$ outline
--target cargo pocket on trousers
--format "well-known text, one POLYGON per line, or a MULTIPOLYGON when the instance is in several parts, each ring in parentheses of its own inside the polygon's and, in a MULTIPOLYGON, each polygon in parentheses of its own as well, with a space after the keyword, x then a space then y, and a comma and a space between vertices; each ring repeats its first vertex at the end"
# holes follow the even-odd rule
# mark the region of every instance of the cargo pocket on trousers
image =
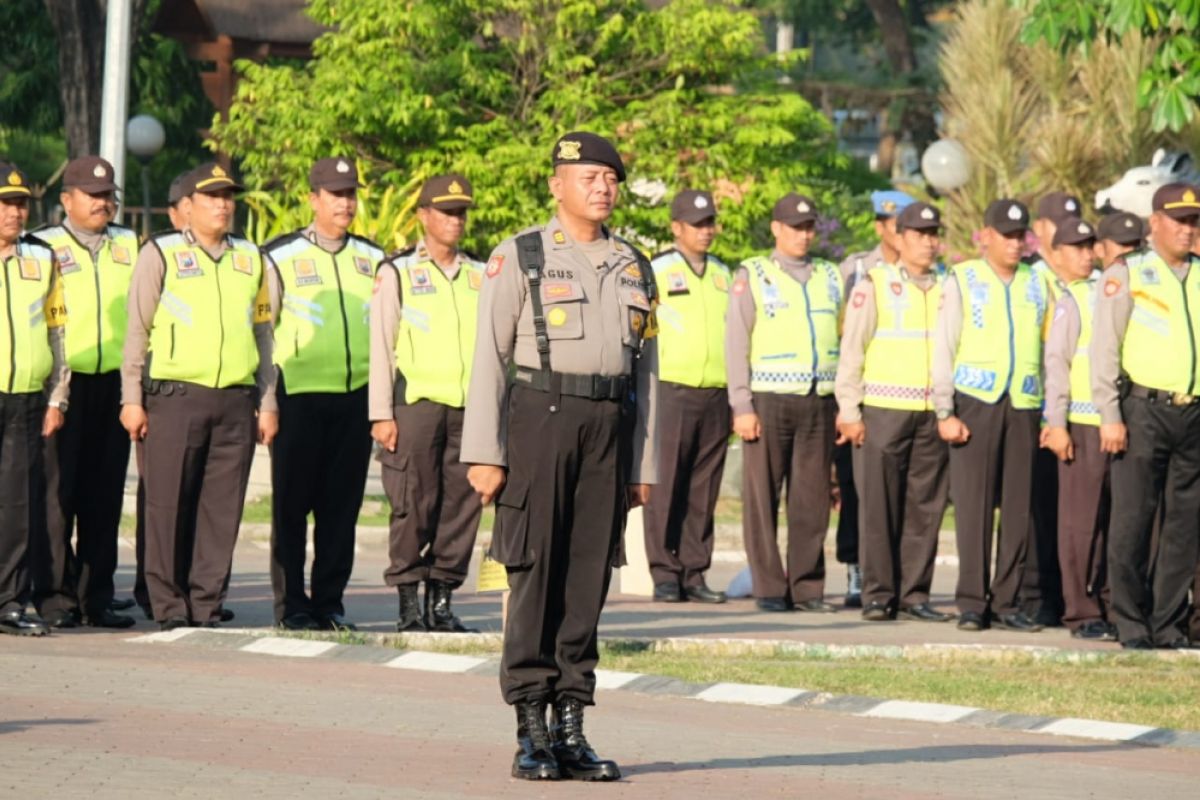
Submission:
POLYGON ((378 457, 383 469, 382 482, 393 514, 402 517, 406 515, 409 509, 408 490, 408 455, 390 452, 381 449, 378 457))
POLYGON ((510 471, 509 480, 496 499, 496 514, 492 540, 489 553, 494 560, 507 567, 526 567, 531 565, 532 561, 527 552, 527 545, 529 521, 528 497, 528 481, 522 477, 513 475, 510 471))

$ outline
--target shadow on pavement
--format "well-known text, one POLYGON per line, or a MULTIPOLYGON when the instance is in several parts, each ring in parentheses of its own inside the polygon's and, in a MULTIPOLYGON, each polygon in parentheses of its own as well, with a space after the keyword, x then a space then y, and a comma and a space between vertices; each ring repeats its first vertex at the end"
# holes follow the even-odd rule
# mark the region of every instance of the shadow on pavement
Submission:
POLYGON ((49 719, 0 721, 0 735, 16 733, 20 733, 37 726, 58 726, 95 724, 98 720, 90 719, 60 718, 47 718, 49 719))

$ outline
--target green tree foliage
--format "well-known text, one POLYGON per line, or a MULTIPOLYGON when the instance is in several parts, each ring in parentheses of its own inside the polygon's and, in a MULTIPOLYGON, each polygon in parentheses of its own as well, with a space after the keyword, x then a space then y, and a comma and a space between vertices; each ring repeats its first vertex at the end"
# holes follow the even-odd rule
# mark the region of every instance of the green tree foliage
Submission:
POLYGON ((1076 47, 1086 52, 1098 41, 1117 46, 1131 35, 1157 40, 1159 44, 1153 58, 1141 73, 1138 88, 1138 101, 1141 107, 1151 109, 1154 131, 1181 131, 1195 118, 1200 91, 1200 0, 1012 0, 1030 10, 1021 36, 1026 43, 1043 40, 1065 51, 1076 47))
MULTIPOLYGON (((214 145, 240 159, 249 186, 285 196, 284 205, 302 218, 307 169, 314 159, 332 154, 357 158, 375 183, 416 187, 421 177, 453 169, 472 179, 478 197, 467 244, 484 252, 500 238, 548 216, 546 180, 552 142, 565 131, 582 127, 613 137, 628 163, 630 180, 614 223, 652 246, 669 237, 667 202, 662 198, 685 186, 710 187, 717 193, 723 229, 718 249, 735 258, 767 244, 767 221, 773 201, 793 188, 812 192, 824 211, 844 223, 831 247, 865 234, 871 217, 864 201, 852 197, 876 181, 837 152, 829 123, 802 98, 778 83, 778 63, 765 52, 759 20, 739 3, 675 0, 650 11, 641 0, 450 0, 398 3, 388 0, 311 0, 309 14, 335 30, 315 42, 315 60, 303 65, 238 65, 243 75, 228 123, 214 125, 214 145)), ((410 231, 404 222, 370 221, 378 230, 410 231)), ((400 214, 411 214, 411 203, 392 203, 400 214)))

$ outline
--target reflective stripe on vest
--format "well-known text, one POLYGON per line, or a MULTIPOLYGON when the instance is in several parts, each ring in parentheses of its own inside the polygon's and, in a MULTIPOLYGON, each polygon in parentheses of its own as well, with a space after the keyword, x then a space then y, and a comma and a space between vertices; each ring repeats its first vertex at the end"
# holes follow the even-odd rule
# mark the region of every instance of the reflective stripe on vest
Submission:
POLYGON ((1099 426, 1101 421, 1099 411, 1092 401, 1090 357, 1089 352, 1094 323, 1094 313, 1100 273, 1096 270, 1090 278, 1071 282, 1067 288, 1079 310, 1080 322, 1080 333, 1070 366, 1069 377, 1070 400, 1068 406, 1068 421, 1074 424, 1099 426))
MULTIPOLYGON (((225 251, 216 263, 198 243, 189 241, 181 233, 169 233, 152 239, 162 254, 165 266, 161 298, 153 319, 150 337, 150 377, 157 380, 185 381, 216 388, 253 384, 258 363, 258 354, 253 329, 254 320, 262 321, 263 305, 268 303, 260 253, 255 245, 243 239, 228 236, 225 251)), ((269 321, 269 305, 265 316, 269 321)))
POLYGON ((659 295, 657 317, 659 325, 658 342, 659 374, 660 380, 697 388, 713 388, 726 386, 724 348, 725 323, 731 277, 728 268, 715 257, 708 256, 703 277, 697 276, 684 256, 675 250, 655 258, 652 264, 659 295))
POLYGON ((839 321, 843 295, 843 282, 838 268, 825 260, 813 259, 811 277, 805 283, 795 280, 770 258, 754 257, 742 263, 749 271, 749 284, 756 306, 756 315, 750 343, 751 389, 755 391, 807 395, 815 388, 818 395, 832 395, 840 350, 839 321))
POLYGON ((1041 408, 1043 396, 1041 375, 1042 355, 1042 330, 1048 303, 1047 283, 1025 263, 1018 264, 1014 278, 1007 285, 984 260, 974 260, 955 265, 954 270, 963 303, 963 324, 954 366, 954 385, 957 390, 988 403, 996 403, 1007 394, 1014 408, 1025 410, 1041 408))
POLYGON ((1200 352, 1200 261, 1193 260, 1185 280, 1181 282, 1157 253, 1149 251, 1126 257, 1133 308, 1121 348, 1121 366, 1133 382, 1149 388, 1194 395, 1200 390, 1200 366, 1196 355, 1200 352))
POLYGON ((35 235, 53 248, 56 268, 61 280, 64 297, 71 314, 71 324, 65 328, 65 347, 68 364, 73 372, 93 375, 120 369, 127 322, 127 299, 133 268, 138 255, 137 235, 130 229, 109 225, 107 239, 101 244, 98 263, 94 262, 91 253, 63 225, 39 230, 35 235))
POLYGON ((454 407, 464 407, 470 377, 475 339, 478 298, 484 276, 482 263, 459 256, 459 271, 451 281, 432 260, 414 253, 391 261, 398 273, 401 293, 402 315, 396 346, 396 367, 405 380, 405 402, 410 404, 423 399, 454 407))
POLYGON ((942 275, 938 276, 933 285, 926 291, 907 278, 894 265, 873 268, 867 273, 874 290, 877 319, 876 329, 866 349, 863 372, 864 392, 863 405, 901 410, 928 411, 933 409, 931 372, 934 330, 941 298, 942 275))
POLYGON ((367 384, 369 371, 369 307, 376 265, 385 257, 382 250, 365 240, 350 235, 337 253, 329 253, 303 235, 296 235, 264 251, 275 266, 282 291, 282 300, 274 333, 273 361, 280 368, 288 394, 324 392, 342 393, 356 390, 367 384))
POLYGON ((49 342, 48 328, 62 324, 62 302, 60 288, 53 278, 54 265, 52 251, 47 247, 22 240, 17 243, 14 255, 3 259, 0 280, 2 284, 5 321, 0 321, 0 391, 7 393, 28 393, 42 390, 53 366, 53 357, 49 342), (47 310, 49 305, 51 319, 48 325, 47 310))

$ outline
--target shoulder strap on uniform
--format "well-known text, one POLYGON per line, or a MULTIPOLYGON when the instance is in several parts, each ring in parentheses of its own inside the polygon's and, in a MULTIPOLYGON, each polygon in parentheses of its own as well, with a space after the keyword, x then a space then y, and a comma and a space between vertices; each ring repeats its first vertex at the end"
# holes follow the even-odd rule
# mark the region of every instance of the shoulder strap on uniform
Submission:
POLYGON ((540 290, 540 286, 545 260, 543 245, 540 232, 534 231, 518 236, 515 241, 519 266, 526 276, 529 286, 536 346, 541 369, 548 374, 551 372, 549 342, 540 290))

